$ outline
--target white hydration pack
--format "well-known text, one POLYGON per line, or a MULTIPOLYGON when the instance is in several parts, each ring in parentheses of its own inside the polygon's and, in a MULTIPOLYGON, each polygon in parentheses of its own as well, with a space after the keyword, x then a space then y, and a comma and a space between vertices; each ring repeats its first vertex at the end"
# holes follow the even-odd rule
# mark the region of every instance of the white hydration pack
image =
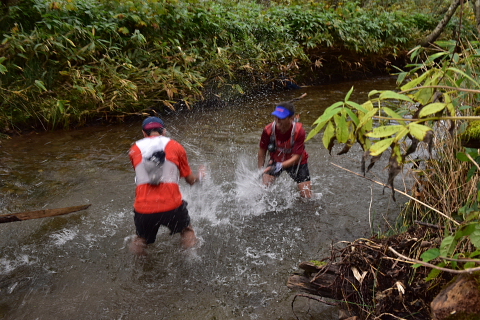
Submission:
POLYGON ((180 175, 178 167, 172 162, 166 159, 165 149, 170 140, 171 139, 163 136, 156 137, 147 137, 136 142, 136 144, 139 148, 143 158, 141 163, 135 168, 136 176, 136 185, 147 184, 158 185, 161 183, 179 183, 180 175))

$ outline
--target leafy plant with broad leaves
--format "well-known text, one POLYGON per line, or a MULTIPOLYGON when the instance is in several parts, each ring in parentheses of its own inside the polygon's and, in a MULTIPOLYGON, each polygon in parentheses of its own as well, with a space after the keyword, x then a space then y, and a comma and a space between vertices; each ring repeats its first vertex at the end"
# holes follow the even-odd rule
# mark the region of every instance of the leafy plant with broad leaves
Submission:
MULTIPOLYGON (((339 101, 328 107, 320 117, 313 123, 314 127, 307 136, 307 141, 323 131, 322 142, 331 154, 335 142, 344 146, 338 155, 347 153, 354 144, 358 143, 364 152, 362 159, 362 173, 366 173, 384 153, 389 152, 389 168, 388 184, 394 189, 393 181, 405 163, 409 161, 408 156, 415 152, 420 142, 426 143, 431 152, 435 126, 440 121, 450 122, 451 134, 455 128, 454 120, 477 119, 465 113, 466 105, 476 94, 480 94, 480 85, 474 76, 464 71, 464 62, 455 51, 455 42, 448 41, 436 43, 443 49, 441 52, 430 55, 424 63, 409 66, 412 70, 398 73, 398 83, 402 83, 408 77, 410 81, 403 84, 398 92, 373 90, 369 93, 367 102, 360 104, 350 100, 354 87, 346 95, 344 101, 339 101), (370 158, 370 163, 366 169, 367 158, 370 158)), ((423 49, 417 46, 412 52, 412 59, 418 56, 423 49)))
MULTIPOLYGON (((372 157, 367 172, 383 154, 387 153, 389 157, 389 172, 388 183, 393 188, 393 179, 400 171, 403 165, 413 160, 408 158, 417 148, 420 142, 426 143, 430 152, 430 160, 425 162, 427 167, 418 174, 432 176, 432 170, 438 168, 429 165, 446 160, 441 157, 443 144, 437 142, 436 160, 432 155, 433 140, 436 134, 437 140, 448 139, 454 143, 470 122, 479 118, 474 107, 480 93, 480 85, 477 80, 480 72, 479 60, 480 42, 471 42, 461 45, 454 41, 436 42, 438 52, 426 54, 426 50, 418 47, 411 51, 412 60, 418 59, 423 55, 424 60, 417 64, 412 64, 410 72, 399 72, 397 82, 401 85, 398 92, 373 90, 369 93, 367 101, 361 104, 349 100, 354 88, 346 94, 345 99, 330 106, 324 112, 314 123, 314 127, 307 136, 307 141, 323 131, 322 143, 331 152, 336 143, 344 146, 338 154, 347 153, 356 142, 363 148, 362 170, 365 175, 365 159, 372 157), (440 130, 438 124, 447 124, 447 131, 440 130)), ((477 173, 480 169, 480 157, 478 149, 466 148, 464 152, 456 152, 456 159, 447 159, 447 171, 455 170, 463 174, 462 179, 455 187, 460 194, 464 190, 463 206, 450 209, 456 214, 438 216, 437 224, 446 227, 444 237, 439 248, 432 248, 421 255, 424 262, 436 261, 438 267, 448 267, 452 269, 468 269, 480 263, 475 257, 480 256, 480 184, 477 173), (466 192, 468 183, 475 183, 476 192, 472 195, 466 192), (464 171, 454 162, 471 164, 471 168, 464 171)), ((450 183, 438 187, 442 191, 432 200, 438 202, 440 197, 447 197, 452 185, 450 183)), ((432 280, 442 271, 434 268, 426 279, 432 280)))

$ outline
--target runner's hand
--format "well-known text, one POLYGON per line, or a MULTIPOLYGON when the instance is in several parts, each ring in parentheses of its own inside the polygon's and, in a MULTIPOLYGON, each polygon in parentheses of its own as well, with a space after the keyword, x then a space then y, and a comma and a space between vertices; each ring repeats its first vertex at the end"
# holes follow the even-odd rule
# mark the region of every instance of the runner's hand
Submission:
POLYGON ((279 172, 283 169, 283 163, 281 162, 277 162, 273 164, 269 166, 268 166, 264 172, 265 173, 271 175, 277 174, 279 172))

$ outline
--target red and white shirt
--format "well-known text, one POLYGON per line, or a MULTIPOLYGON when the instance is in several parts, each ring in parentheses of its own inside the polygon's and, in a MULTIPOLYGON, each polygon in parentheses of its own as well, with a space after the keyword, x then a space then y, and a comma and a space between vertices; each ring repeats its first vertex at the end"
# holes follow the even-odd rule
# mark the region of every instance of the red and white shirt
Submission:
MULTIPOLYGON (((178 182, 163 182, 157 185, 145 183, 137 184, 134 208, 138 213, 147 214, 170 211, 179 207, 182 203, 182 196, 178 182)), ((180 177, 186 177, 192 173, 184 147, 178 142, 173 140, 169 140, 165 147, 166 159, 175 164, 178 168, 180 177)), ((166 138, 162 136, 147 137, 136 142, 131 148, 129 154, 132 165, 135 169, 141 164, 147 151, 143 145, 152 145, 166 138), (153 140, 144 140, 146 139, 155 139, 153 140)))

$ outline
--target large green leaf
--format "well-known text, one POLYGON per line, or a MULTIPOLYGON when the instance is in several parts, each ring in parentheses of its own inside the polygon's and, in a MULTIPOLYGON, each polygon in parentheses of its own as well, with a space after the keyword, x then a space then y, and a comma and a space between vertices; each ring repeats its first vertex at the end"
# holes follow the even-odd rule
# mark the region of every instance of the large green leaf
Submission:
POLYGON ((322 140, 324 146, 327 150, 329 147, 330 143, 335 136, 335 128, 332 122, 330 120, 324 132, 324 134, 322 140))
POLYGON ((427 132, 432 130, 430 127, 416 123, 410 123, 408 126, 410 130, 410 132, 414 137, 420 141, 423 141, 425 137, 427 132))
POLYGON ((381 138, 390 136, 397 133, 398 132, 405 128, 404 126, 400 125, 391 125, 387 126, 383 126, 374 128, 373 132, 366 134, 368 137, 375 138, 381 138))
POLYGON ((314 129, 310 131, 305 141, 307 141, 311 139, 319 133, 327 123, 329 121, 324 121, 324 122, 317 124, 317 125, 314 129))
POLYGON ((348 140, 349 134, 348 125, 345 117, 342 113, 342 115, 336 115, 335 114, 334 119, 336 126, 336 137, 339 143, 346 143, 348 140))
POLYGON ((381 154, 390 147, 394 140, 394 138, 387 138, 389 139, 384 139, 376 142, 371 146, 369 150, 371 156, 377 156, 381 154))
POLYGON ((427 105, 423 108, 421 110, 419 114, 420 119, 421 118, 431 114, 434 114, 446 108, 446 104, 444 103, 436 102, 438 103, 432 103, 427 105))

